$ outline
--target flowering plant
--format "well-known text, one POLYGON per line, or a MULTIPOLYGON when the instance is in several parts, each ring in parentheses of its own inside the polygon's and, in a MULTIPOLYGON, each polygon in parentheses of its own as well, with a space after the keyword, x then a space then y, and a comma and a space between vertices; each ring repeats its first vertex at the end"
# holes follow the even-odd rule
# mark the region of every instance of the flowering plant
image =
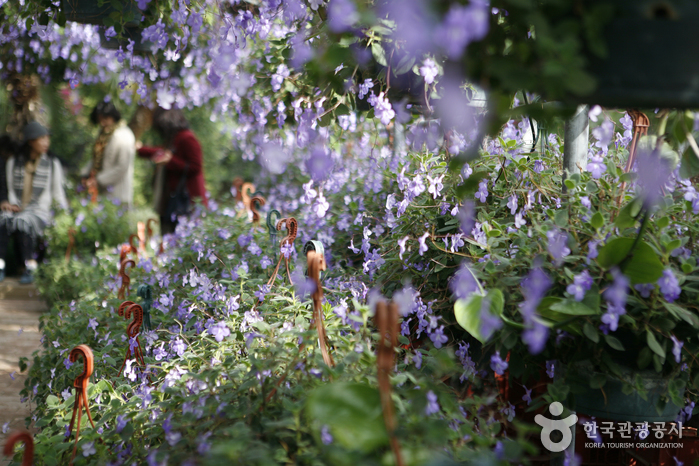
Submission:
MULTIPOLYGON (((486 158, 476 166, 497 176, 479 184, 476 223, 467 253, 470 258, 453 277, 452 290, 458 299, 454 308, 460 325, 487 347, 509 356, 509 376, 526 384, 540 382, 545 366, 551 380, 542 402, 565 401, 574 406, 575 396, 604 387, 608 377, 622 377, 621 367, 630 367, 634 372, 649 370, 665 375, 667 381, 656 406, 660 413, 667 403, 673 402, 679 410, 698 388, 697 363, 699 316, 695 307, 697 272, 694 245, 695 190, 669 148, 662 153, 642 143, 633 172, 626 174, 621 167, 624 163, 631 131, 615 133, 613 121, 605 119, 612 129, 609 138, 596 129, 593 154, 583 173, 570 176, 565 182, 567 193, 560 193, 561 179, 556 170, 555 138, 547 155, 539 160, 511 151, 486 158), (583 366, 591 364, 594 368, 593 377, 583 366)), ((623 381, 629 390, 648 395, 639 378, 623 381)), ((631 127, 625 116, 618 125, 631 127)))

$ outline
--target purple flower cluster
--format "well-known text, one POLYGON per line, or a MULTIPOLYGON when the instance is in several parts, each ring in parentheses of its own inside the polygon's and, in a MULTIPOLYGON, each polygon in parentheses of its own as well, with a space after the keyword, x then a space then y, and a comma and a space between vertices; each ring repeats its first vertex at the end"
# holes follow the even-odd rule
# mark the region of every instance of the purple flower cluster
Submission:
POLYGON ((611 271, 614 279, 612 284, 604 291, 603 295, 607 303, 607 311, 601 318, 602 321, 610 331, 617 331, 620 316, 626 314, 625 308, 630 280, 616 268, 611 271))
POLYGON ((536 309, 550 287, 552 283, 551 279, 546 274, 539 265, 535 264, 529 274, 523 279, 521 284, 522 290, 525 300, 520 304, 520 308, 526 328, 522 335, 523 341, 528 345, 529 351, 533 354, 538 354, 544 349, 548 336, 548 328, 541 323, 536 317, 536 309))
POLYGON ((593 280, 588 270, 584 270, 584 271, 574 277, 573 283, 569 285, 566 290, 569 294, 573 295, 575 300, 579 302, 583 300, 586 292, 590 290, 593 284, 593 280))

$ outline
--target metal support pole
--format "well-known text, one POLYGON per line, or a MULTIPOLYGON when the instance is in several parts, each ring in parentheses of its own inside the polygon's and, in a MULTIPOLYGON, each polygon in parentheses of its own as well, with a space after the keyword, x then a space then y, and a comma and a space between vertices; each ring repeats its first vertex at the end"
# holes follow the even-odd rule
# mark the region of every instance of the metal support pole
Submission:
MULTIPOLYGON (((589 135, 589 117, 588 119, 589 106, 585 105, 579 105, 575 113, 569 120, 565 122, 564 146, 563 165, 563 182, 570 175, 578 173, 587 166, 587 159, 589 135)), ((565 193, 566 191, 565 183, 562 188, 565 193)))

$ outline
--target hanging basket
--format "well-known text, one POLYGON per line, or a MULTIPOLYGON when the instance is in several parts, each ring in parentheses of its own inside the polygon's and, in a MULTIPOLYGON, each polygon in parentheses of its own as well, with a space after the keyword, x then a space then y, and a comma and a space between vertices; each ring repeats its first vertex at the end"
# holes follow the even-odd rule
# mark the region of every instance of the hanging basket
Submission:
POLYGON ((133 0, 126 0, 122 2, 123 10, 118 10, 112 6, 110 0, 104 0, 100 7, 98 0, 61 0, 61 9, 67 20, 87 24, 102 25, 105 18, 109 17, 116 12, 121 17, 127 16, 130 12, 132 17, 137 19, 126 24, 134 25, 138 23, 143 14, 136 4, 133 0))
POLYGON ((603 30, 608 54, 606 58, 601 58, 590 53, 588 57, 588 71, 597 79, 597 91, 581 100, 585 102, 609 107, 674 108, 699 108, 699 43, 696 39, 696 32, 699 28, 699 2, 682 0, 596 0, 600 2, 612 4, 616 10, 614 18, 603 30))
POLYGON ((122 38, 117 37, 107 38, 105 35, 105 28, 100 28, 100 44, 102 48, 113 50, 121 48, 126 52, 130 40, 134 42, 133 51, 136 52, 146 52, 150 50, 153 43, 152 41, 142 41, 142 29, 137 26, 125 26, 122 32, 122 38))

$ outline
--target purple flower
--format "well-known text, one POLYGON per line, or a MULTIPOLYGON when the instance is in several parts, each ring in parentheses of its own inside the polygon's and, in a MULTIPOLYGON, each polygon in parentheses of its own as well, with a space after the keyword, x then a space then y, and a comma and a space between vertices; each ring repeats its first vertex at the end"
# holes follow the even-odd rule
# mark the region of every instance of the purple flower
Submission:
POLYGON ((225 322, 221 321, 209 327, 209 331, 214 338, 215 338, 217 342, 222 342, 224 338, 230 335, 230 330, 225 322))
POLYGON ((501 359, 499 351, 495 351, 497 352, 491 356, 490 363, 491 368, 495 373, 499 375, 503 375, 505 371, 508 367, 508 363, 501 359))
POLYGON ((646 298, 650 297, 651 292, 655 290, 655 284, 651 283, 647 283, 643 284, 635 284, 634 289, 638 291, 641 295, 641 297, 646 298))
POLYGON ((523 279, 521 285, 525 301, 519 305, 524 318, 527 322, 535 316, 536 309, 539 304, 552 284, 551 280, 541 268, 535 263, 533 268, 527 276, 523 279))
POLYGON ((330 1, 327 7, 328 21, 328 26, 331 31, 337 33, 341 33, 350 30, 355 23, 359 20, 359 15, 356 9, 356 6, 352 0, 330 0, 330 1))
POLYGON ((328 445, 332 443, 333 442, 333 438, 329 431, 329 427, 327 425, 323 425, 322 429, 321 430, 321 440, 324 445, 328 445))
POLYGON ((605 152, 611 142, 614 134, 614 124, 610 119, 606 119, 601 125, 596 128, 592 130, 592 135, 598 141, 594 144, 605 152))
POLYGON ((512 216, 513 214, 514 216, 517 211, 518 207, 518 198, 516 194, 512 194, 514 195, 511 195, 507 204, 507 205, 510 209, 512 216))
POLYGON ((425 414, 428 416, 440 412, 440 407, 438 403, 438 398, 434 392, 430 390, 426 395, 427 399, 427 405, 425 409, 425 414))
POLYGON ((472 271, 466 262, 463 261, 458 271, 454 274, 449 282, 449 286, 454 296, 458 299, 464 299, 471 295, 474 292, 478 290, 478 283, 472 271))
POLYGON ((654 206, 662 198, 663 194, 662 190, 672 172, 668 162, 659 155, 658 151, 649 152, 640 149, 638 152, 636 163, 638 177, 636 182, 641 188, 644 201, 644 206, 647 208, 654 206))
POLYGON ((426 244, 426 239, 430 234, 430 233, 426 231, 422 236, 418 238, 419 242, 419 251, 418 251, 420 256, 423 256, 425 252, 427 252, 429 248, 426 244))
POLYGON ((362 99, 368 94, 370 89, 374 87, 373 81, 369 78, 367 78, 364 82, 359 84, 358 93, 358 99, 362 99))
POLYGON ((554 259, 554 263, 559 267, 563 262, 563 258, 569 255, 571 251, 567 246, 568 237, 567 233, 556 228, 553 228, 546 233, 548 241, 548 250, 554 259))
MULTIPOLYGON (((458 208, 456 215, 460 222, 460 226, 463 233, 467 235, 470 234, 475 224, 475 219, 476 207, 475 202, 470 200, 466 200, 462 206, 458 208)), ((454 213, 452 210, 452 214, 454 213)))
POLYGON ((384 125, 388 125, 395 116, 396 114, 387 98, 384 96, 384 92, 382 92, 374 99, 370 99, 369 101, 374 107, 374 114, 384 125))
POLYGON ((591 173, 594 179, 599 179, 606 170, 606 165, 604 164, 604 160, 602 156, 592 156, 589 160, 585 170, 591 173))
POLYGON ((406 235, 406 236, 399 240, 398 239, 399 253, 399 257, 402 261, 403 259, 403 255, 406 251, 406 243, 409 238, 410 237, 406 235))
POLYGON ((454 5, 450 8, 443 21, 435 30, 435 42, 442 47, 447 55, 454 60, 458 60, 462 55, 466 46, 471 42, 482 39, 487 33, 489 28, 490 10, 487 1, 472 1, 468 6, 454 5))
POLYGON ((485 202, 488 196, 488 190, 487 188, 488 182, 486 179, 482 179, 479 184, 479 188, 475 195, 476 199, 478 199, 482 202, 485 202))
POLYGON ((483 298, 480 309, 480 318, 481 322, 479 332, 484 340, 488 341, 494 332, 503 326, 502 320, 497 316, 493 315, 490 311, 490 299, 486 298, 483 298))
POLYGON ((314 182, 318 183, 326 179, 330 173, 334 165, 334 162, 332 158, 325 148, 319 147, 315 147, 312 151, 305 163, 306 170, 312 178, 314 182))
POLYGON ((604 298, 615 306, 615 308, 619 308, 624 309, 626 304, 628 289, 630 280, 625 276, 615 267, 611 272, 614 279, 613 283, 604 291, 604 298))
POLYGON ((416 351, 415 355, 413 356, 412 360, 418 370, 421 368, 422 362, 422 354, 420 351, 416 351))
POLYGON ((672 302, 679 298, 681 292, 681 288, 679 286, 678 281, 670 269, 665 269, 661 277, 657 282, 665 300, 672 302))
POLYGON ((427 58, 419 69, 419 73, 424 79, 426 84, 431 84, 435 81, 435 77, 439 74, 439 70, 436 64, 432 58, 427 58))
POLYGON ((184 342, 178 337, 172 341, 171 346, 171 350, 177 354, 178 356, 182 356, 186 350, 186 346, 184 342))
POLYGON ((436 348, 441 348, 443 344, 448 341, 448 337, 444 333, 444 326, 442 325, 431 332, 429 336, 433 343, 436 348))
POLYGON ((254 293, 255 297, 257 297, 259 301, 264 301, 264 299, 267 293, 269 293, 271 287, 272 286, 264 284, 266 285, 258 285, 258 289, 259 290, 254 293))
POLYGON ((549 378, 554 378, 555 372, 555 360, 548 360, 550 361, 546 361, 546 372, 549 378))
POLYGON ((124 429, 128 422, 125 416, 121 415, 119 415, 118 417, 117 415, 116 432, 119 433, 124 429))
POLYGON ((527 402, 527 405, 530 405, 531 401, 532 401, 531 396, 532 389, 527 389, 526 385, 525 387, 524 385, 523 387, 525 391, 525 395, 522 398, 522 400, 527 402))
POLYGON ((679 363, 681 359, 681 351, 684 343, 676 338, 674 335, 671 335, 671 339, 673 343, 673 347, 672 352, 675 357, 675 362, 679 363))
MULTIPOLYGON (((508 406, 504 407, 501 411, 507 418, 509 422, 512 422, 515 416, 515 406, 508 402, 508 406)), ((504 452, 504 447, 503 449, 503 454, 504 452)))
POLYGON ((532 354, 539 354, 545 347, 548 337, 549 329, 538 321, 532 320, 529 327, 522 332, 522 340, 527 344, 529 352, 532 354))
POLYGON ((584 269, 584 271, 574 277, 573 284, 568 285, 566 290, 569 294, 573 295, 575 300, 579 302, 583 300, 585 294, 591 287, 593 283, 593 280, 588 271, 584 269))

